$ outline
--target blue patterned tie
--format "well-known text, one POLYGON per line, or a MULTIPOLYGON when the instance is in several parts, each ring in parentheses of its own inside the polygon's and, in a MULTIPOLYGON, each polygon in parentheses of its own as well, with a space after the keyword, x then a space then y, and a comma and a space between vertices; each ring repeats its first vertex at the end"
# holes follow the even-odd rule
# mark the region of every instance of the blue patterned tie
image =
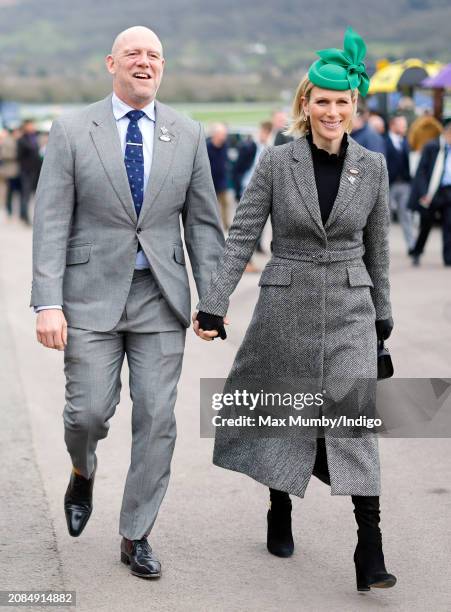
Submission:
POLYGON ((125 159, 126 170, 131 192, 136 213, 138 218, 142 207, 144 192, 144 168, 143 145, 142 135, 137 122, 146 114, 140 110, 132 110, 125 115, 130 119, 126 136, 125 159))

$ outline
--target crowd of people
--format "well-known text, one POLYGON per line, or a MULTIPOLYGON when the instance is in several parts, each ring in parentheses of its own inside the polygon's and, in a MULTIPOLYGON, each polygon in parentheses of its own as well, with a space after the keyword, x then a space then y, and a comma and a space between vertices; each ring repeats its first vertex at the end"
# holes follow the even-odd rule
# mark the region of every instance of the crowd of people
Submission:
POLYGON ((435 221, 441 224, 443 236, 443 261, 445 266, 451 266, 451 157, 447 153, 451 145, 451 119, 445 119, 441 123, 427 111, 417 117, 408 99, 401 99, 399 108, 386 121, 378 114, 369 112, 363 100, 359 104, 352 134, 353 138, 363 146, 371 150, 384 153, 388 167, 390 190, 390 205, 393 217, 398 220, 402 228, 407 251, 414 265, 419 265, 431 227, 435 221))
POLYGON ((30 202, 36 190, 45 149, 47 135, 37 131, 34 121, 26 119, 19 128, 0 129, 0 196, 4 201, 8 217, 13 215, 16 207, 18 210, 18 214, 21 221, 27 225, 31 225, 30 210, 30 202))
MULTIPOLYGON (((387 118, 375 112, 371 112, 363 98, 359 98, 357 109, 353 121, 352 137, 365 148, 385 155, 389 174, 390 190, 390 206, 393 220, 400 223, 406 245, 406 251, 415 266, 419 265, 433 223, 441 224, 443 236, 443 261, 446 266, 451 265, 451 156, 447 156, 451 141, 451 120, 440 122, 427 111, 417 117, 411 98, 402 98, 395 112, 387 118)), ((262 152, 269 145, 285 144, 292 138, 285 134, 289 121, 288 114, 281 110, 276 110, 270 120, 261 123, 255 135, 243 137, 234 147, 225 124, 215 123, 210 128, 207 147, 224 230, 229 230, 233 199, 238 203, 262 152)), ((252 261, 247 268, 248 272, 257 271, 252 261)), ((257 251, 264 252, 259 241, 257 251)))
MULTIPOLYGON (((228 231, 230 225, 231 211, 234 203, 230 200, 234 199, 236 205, 240 200, 242 195, 249 182, 261 155, 267 146, 275 146, 285 144, 291 141, 292 137, 285 134, 288 120, 288 114, 282 110, 275 110, 272 114, 271 120, 261 122, 255 135, 244 135, 234 146, 230 144, 227 126, 222 123, 215 123, 210 126, 209 135, 207 139, 207 148, 214 186, 221 212, 221 217, 224 231, 228 231)), ((260 271, 251 260, 246 268, 246 272, 255 272, 260 271)), ((265 253, 260 238, 256 246, 256 252, 265 253)))
MULTIPOLYGON (((406 251, 415 266, 419 266, 432 226, 436 223, 441 225, 443 237, 443 261, 445 266, 451 266, 451 156, 447 155, 451 144, 451 120, 438 121, 428 110, 417 116, 411 98, 401 98, 396 111, 388 118, 369 110, 364 98, 359 98, 351 135, 360 144, 370 150, 383 153, 386 157, 390 184, 390 203, 392 219, 400 224, 406 244, 406 251)), ((206 144, 224 232, 229 230, 234 208, 239 201, 265 148, 270 145, 281 145, 290 141, 291 137, 285 134, 290 119, 286 111, 277 109, 273 113, 271 119, 261 122, 255 133, 232 137, 225 123, 214 123, 210 127, 206 144)), ((0 130, 0 200, 10 218, 16 213, 24 224, 30 225, 30 203, 36 189, 48 134, 38 131, 33 120, 25 120, 20 127, 0 130)), ((258 271, 252 260, 247 267, 248 272, 258 271)), ((260 240, 255 251, 264 253, 260 240)))

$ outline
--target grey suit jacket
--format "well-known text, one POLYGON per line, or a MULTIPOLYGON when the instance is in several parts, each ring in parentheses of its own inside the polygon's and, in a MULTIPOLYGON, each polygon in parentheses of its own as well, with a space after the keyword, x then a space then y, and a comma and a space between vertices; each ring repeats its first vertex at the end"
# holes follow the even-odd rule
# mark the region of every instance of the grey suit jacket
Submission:
POLYGON ((82 110, 62 116, 53 123, 37 190, 33 240, 33 276, 31 305, 62 304, 69 325, 97 331, 110 331, 121 318, 133 276, 138 240, 149 260, 152 272, 163 296, 182 324, 187 327, 190 323, 190 292, 180 228, 180 217, 183 223, 185 241, 199 295, 203 295, 211 279, 211 273, 222 250, 224 242, 203 132, 200 124, 181 115, 165 105, 156 102, 156 120, 152 167, 139 219, 136 214, 128 182, 110 96, 82 110), (160 140, 161 127, 166 127, 171 138, 169 142, 160 140))

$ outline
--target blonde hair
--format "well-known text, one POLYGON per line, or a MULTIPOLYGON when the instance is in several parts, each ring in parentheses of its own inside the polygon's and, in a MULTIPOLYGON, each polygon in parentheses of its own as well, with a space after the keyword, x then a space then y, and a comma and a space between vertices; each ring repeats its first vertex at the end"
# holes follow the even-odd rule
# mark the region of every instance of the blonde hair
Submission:
MULTIPOLYGON (((293 102, 291 112, 290 123, 289 127, 285 132, 286 135, 291 135, 295 137, 303 136, 311 131, 310 120, 309 116, 305 112, 303 106, 303 100, 304 96, 309 101, 314 84, 310 80, 307 73, 304 75, 297 88, 293 102)), ((354 88, 351 92, 352 103, 355 115, 357 108, 358 90, 354 88)), ((345 128, 348 133, 352 130, 352 118, 349 124, 345 128)))

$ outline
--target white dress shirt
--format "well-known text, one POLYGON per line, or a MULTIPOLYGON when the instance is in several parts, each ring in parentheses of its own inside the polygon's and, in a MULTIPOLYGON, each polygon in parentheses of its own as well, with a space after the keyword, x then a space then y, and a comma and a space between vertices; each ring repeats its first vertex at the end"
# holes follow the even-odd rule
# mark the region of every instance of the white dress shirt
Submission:
MULTIPOLYGON (((142 134, 143 142, 144 172, 144 193, 145 193, 151 170, 155 124, 155 100, 141 110, 146 114, 138 121, 138 125, 142 134)), ((130 120, 126 115, 130 110, 135 110, 124 102, 113 92, 112 99, 112 106, 113 114, 115 118, 120 140, 121 148, 125 157, 126 139, 126 134, 130 120)), ((143 250, 137 253, 135 265, 135 269, 141 270, 150 268, 149 262, 143 250)), ((35 306, 35 312, 46 309, 62 308, 62 305, 48 305, 44 306, 35 306)))
POLYGON ((445 161, 443 175, 441 181, 441 186, 451 186, 451 145, 446 143, 445 148, 445 161))
POLYGON ((392 142, 394 147, 399 151, 401 151, 403 146, 403 137, 398 134, 389 131, 389 136, 392 142))

